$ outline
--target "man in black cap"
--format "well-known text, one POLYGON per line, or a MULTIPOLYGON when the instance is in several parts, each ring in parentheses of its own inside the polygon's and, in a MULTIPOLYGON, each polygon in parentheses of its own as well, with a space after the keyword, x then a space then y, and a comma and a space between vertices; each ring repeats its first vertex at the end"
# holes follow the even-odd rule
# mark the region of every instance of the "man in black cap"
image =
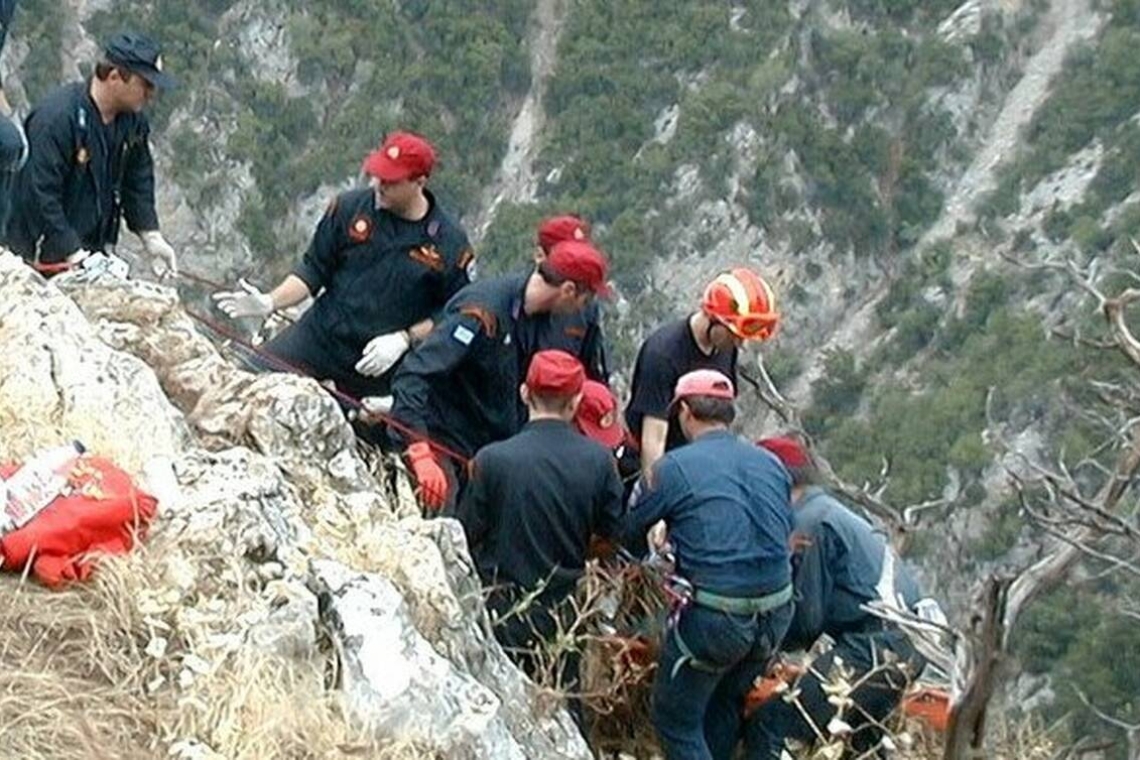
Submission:
POLYGON ((17 179, 13 211, 6 237, 7 245, 42 271, 55 272, 81 261, 93 252, 109 250, 117 243, 121 217, 138 236, 159 273, 175 274, 175 252, 161 234, 155 207, 153 160, 149 144, 150 126, 143 111, 158 89, 173 87, 174 81, 164 70, 163 58, 156 43, 145 35, 125 33, 110 38, 90 80, 62 86, 46 96, 33 110, 25 123, 30 150, 28 161, 17 179))
MULTIPOLYGON (((11 210, 13 181, 27 156, 27 143, 22 130, 14 115, 1 82, 0 84, 0 240, 7 225, 11 210)), ((2 51, 8 35, 10 24, 16 8, 16 0, 0 0, 0 51, 2 51)))

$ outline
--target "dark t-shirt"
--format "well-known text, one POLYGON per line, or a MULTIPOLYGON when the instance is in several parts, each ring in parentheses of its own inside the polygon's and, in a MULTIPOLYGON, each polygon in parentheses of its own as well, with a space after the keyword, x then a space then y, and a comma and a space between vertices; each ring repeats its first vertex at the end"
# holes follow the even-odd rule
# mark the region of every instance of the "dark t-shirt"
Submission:
POLYGON ((669 417, 669 407, 678 379, 683 375, 696 369, 713 369, 722 372, 736 384, 737 349, 705 355, 696 343, 689 326, 689 316, 663 325, 646 339, 639 351, 636 361, 632 383, 631 399, 625 414, 627 425, 636 440, 640 443, 644 416, 649 416, 670 420, 666 450, 670 450, 684 443, 684 437, 674 417, 669 417))

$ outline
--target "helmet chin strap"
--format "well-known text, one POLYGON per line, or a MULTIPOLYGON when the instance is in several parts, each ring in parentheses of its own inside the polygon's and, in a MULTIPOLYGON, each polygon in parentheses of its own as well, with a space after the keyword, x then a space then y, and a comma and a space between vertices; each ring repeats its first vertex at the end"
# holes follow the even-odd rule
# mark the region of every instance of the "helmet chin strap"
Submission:
POLYGON ((718 352, 718 347, 712 338, 712 330, 719 326, 727 330, 728 328, 721 323, 706 312, 702 312, 707 324, 704 331, 703 341, 713 354, 718 352))

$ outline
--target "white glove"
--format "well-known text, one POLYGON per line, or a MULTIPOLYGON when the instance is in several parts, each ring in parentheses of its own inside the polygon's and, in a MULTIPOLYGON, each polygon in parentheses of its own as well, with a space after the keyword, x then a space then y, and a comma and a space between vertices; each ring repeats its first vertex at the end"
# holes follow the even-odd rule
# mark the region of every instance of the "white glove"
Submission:
POLYGON ((276 309, 270 294, 263 293, 244 279, 239 279, 239 285, 242 291, 230 291, 214 293, 212 297, 219 309, 231 318, 256 317, 267 317, 276 309))
POLYGON ((410 347, 410 341, 407 331, 399 331, 374 337, 366 346, 363 351, 360 360, 356 363, 355 368, 358 373, 368 376, 381 376, 390 369, 410 347))
POLYGON ((363 410, 370 414, 387 415, 391 410, 394 403, 394 397, 390 395, 385 396, 366 396, 360 399, 363 410))
POLYGON ((147 253, 152 259, 152 269, 158 276, 177 276, 177 265, 175 251, 158 230, 141 232, 140 237, 147 253), (155 266, 161 262, 162 266, 155 266))
POLYGON ((92 252, 84 248, 80 248, 65 258, 67 264, 75 265, 83 261, 92 255, 92 252))

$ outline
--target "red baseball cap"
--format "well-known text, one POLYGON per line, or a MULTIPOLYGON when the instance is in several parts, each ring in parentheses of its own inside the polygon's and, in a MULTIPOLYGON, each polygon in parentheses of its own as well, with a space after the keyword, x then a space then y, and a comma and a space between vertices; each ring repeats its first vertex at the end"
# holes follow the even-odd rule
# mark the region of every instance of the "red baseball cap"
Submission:
POLYGON ((768 450, 778 457, 785 466, 791 468, 799 468, 811 466, 812 462, 809 454, 801 442, 794 438, 785 436, 760 439, 756 441, 757 445, 768 450))
POLYGON ((589 241, 590 231, 589 225, 585 220, 573 215, 561 215, 546 219, 538 226, 537 237, 538 244, 547 254, 558 242, 569 241, 589 241))
POLYGON ((566 352, 558 350, 544 350, 536 353, 531 360, 526 377, 526 384, 532 393, 541 395, 564 396, 573 396, 582 390, 585 379, 584 367, 578 359, 566 352))
POLYGON ((608 262, 605 255, 588 242, 575 240, 568 240, 556 243, 549 252, 545 262, 550 271, 565 279, 570 280, 592 291, 599 296, 606 297, 611 293, 606 281, 608 270, 608 262))
POLYGON ((624 439, 624 432, 617 409, 619 404, 610 389, 603 383, 588 379, 583 386, 583 394, 574 419, 575 424, 583 434, 610 449, 616 449, 624 439))
POLYGON ((735 391, 732 381, 725 375, 719 371, 708 369, 699 369, 688 373, 680 377, 676 385, 673 399, 671 405, 684 398, 695 396, 702 396, 730 400, 735 400, 735 391))
POLYGON ((363 172, 384 182, 398 182, 416 177, 430 175, 435 161, 435 151, 427 140, 415 134, 407 132, 393 132, 387 136, 379 148, 368 155, 363 164, 363 172))

